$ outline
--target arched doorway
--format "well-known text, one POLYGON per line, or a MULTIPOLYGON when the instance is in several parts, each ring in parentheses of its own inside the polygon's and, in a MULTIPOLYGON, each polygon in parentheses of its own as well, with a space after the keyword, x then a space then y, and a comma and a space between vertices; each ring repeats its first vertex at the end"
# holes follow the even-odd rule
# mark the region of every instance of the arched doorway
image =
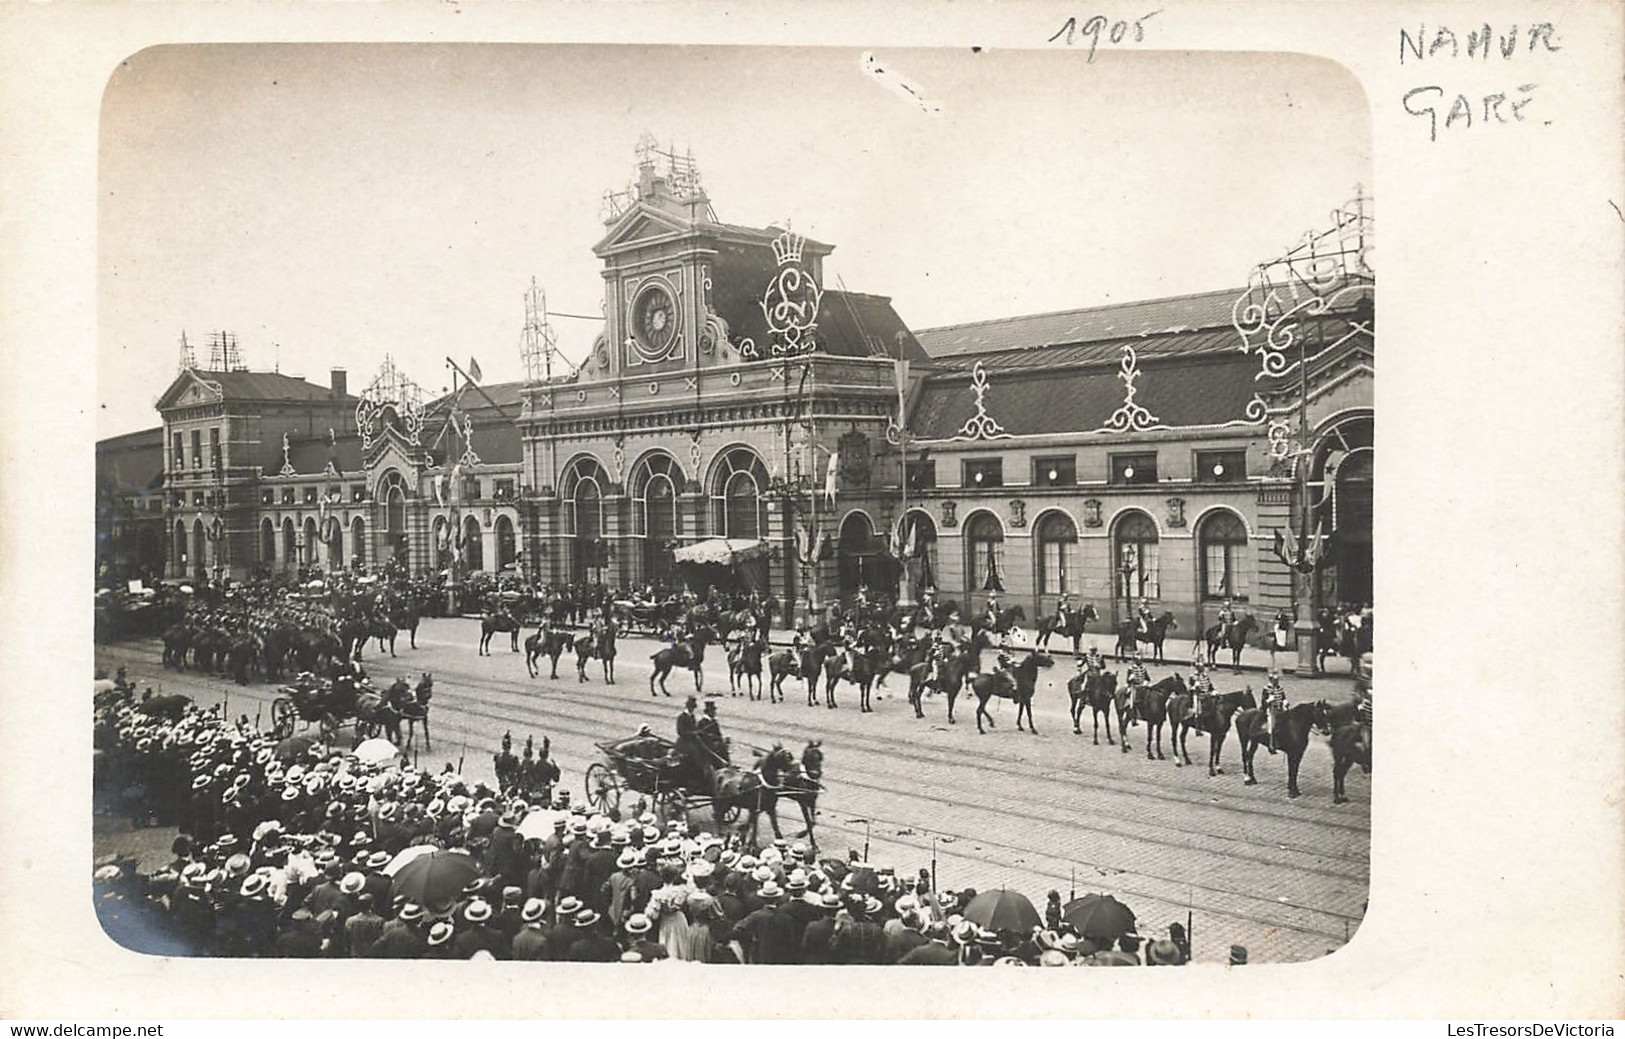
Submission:
POLYGON ((472 515, 466 517, 462 523, 459 544, 462 554, 465 571, 469 573, 485 569, 481 529, 478 519, 472 515))
POLYGON ((1316 592, 1316 607, 1358 606, 1373 601, 1373 555, 1372 546, 1374 453, 1372 417, 1364 413, 1347 416, 1323 432, 1317 443, 1308 488, 1320 529, 1327 537, 1323 567, 1319 571, 1316 592))
POLYGON ((1133 617, 1139 604, 1152 602, 1159 597, 1159 533, 1155 523, 1146 512, 1128 509, 1117 518, 1113 531, 1113 609, 1114 625, 1119 626, 1133 617))
POLYGON ((936 589, 938 556, 937 528, 933 519, 922 511, 909 511, 900 522, 898 534, 904 569, 903 579, 909 582, 910 597, 917 602, 924 589, 936 589))
POLYGON ((307 518, 304 523, 302 532, 303 544, 301 555, 301 562, 308 567, 313 567, 319 564, 320 558, 320 532, 315 518, 307 518))
POLYGON ((1065 512, 1051 511, 1041 516, 1034 529, 1036 609, 1038 615, 1053 613, 1063 595, 1077 592, 1076 559, 1078 536, 1075 523, 1065 512))
POLYGON ((853 511, 841 524, 838 548, 838 595, 843 600, 849 600, 865 587, 871 600, 877 596, 895 597, 896 589, 894 570, 881 542, 876 536, 871 519, 863 511, 853 511))
POLYGON ((282 527, 282 550, 281 561, 283 570, 287 570, 296 566, 298 562, 297 536, 294 521, 289 517, 283 520, 282 527))
POLYGON ((270 518, 264 518, 260 526, 259 549, 259 560, 262 567, 268 572, 275 568, 276 544, 276 532, 274 524, 270 518))
POLYGON ((683 484, 683 474, 670 454, 658 453, 645 456, 634 468, 631 481, 634 524, 639 554, 637 573, 639 582, 648 585, 664 585, 671 579, 674 547, 680 532, 676 493, 683 484))
POLYGON ((326 568, 329 573, 342 572, 345 568, 345 562, 343 538, 343 527, 341 522, 336 516, 330 516, 323 525, 323 542, 326 548, 326 568))
POLYGON ((600 577, 607 558, 607 549, 603 542, 603 495, 609 481, 608 474, 594 457, 583 456, 574 460, 566 469, 561 487, 569 540, 568 579, 572 582, 590 582, 600 577))
POLYGON ((354 568, 360 569, 366 566, 368 561, 364 519, 358 516, 353 519, 351 525, 351 543, 350 547, 351 563, 354 568))
POLYGON ((1197 532, 1199 560, 1198 588, 1203 601, 1247 600, 1251 587, 1251 569, 1248 549, 1249 541, 1244 523, 1234 512, 1218 508, 1203 518, 1197 532))
POLYGON ((409 551, 405 480, 398 471, 391 469, 379 479, 375 493, 375 499, 383 504, 382 525, 379 531, 380 543, 378 552, 381 556, 396 560, 405 565, 409 564, 409 551))
POLYGON ((454 562, 455 553, 449 525, 445 517, 436 517, 432 525, 431 548, 434 570, 438 573, 448 570, 454 562))
POLYGON ((495 519, 496 561, 499 572, 516 561, 516 540, 512 521, 504 514, 495 519))
POLYGON ((975 611, 979 596, 1004 592, 1004 533, 999 521, 991 512, 979 511, 966 519, 964 533, 964 541, 967 608, 975 611))

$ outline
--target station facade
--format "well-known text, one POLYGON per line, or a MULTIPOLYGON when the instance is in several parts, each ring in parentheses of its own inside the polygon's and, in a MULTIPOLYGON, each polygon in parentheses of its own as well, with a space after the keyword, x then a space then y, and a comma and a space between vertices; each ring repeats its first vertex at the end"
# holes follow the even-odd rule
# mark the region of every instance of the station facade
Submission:
POLYGON ((1236 274, 1245 285, 1223 291, 937 328, 911 330, 885 296, 825 288, 822 263, 833 247, 784 229, 720 223, 690 164, 646 151, 635 188, 612 201, 596 252, 604 281, 604 325, 584 363, 566 375, 548 375, 530 335, 525 381, 488 385, 462 377, 454 394, 433 401, 388 359, 358 395, 337 371, 326 386, 272 373, 183 369, 162 399, 166 573, 175 578, 380 564, 393 558, 413 571, 506 571, 536 583, 670 584, 684 550, 706 543, 728 581, 813 609, 859 589, 913 597, 927 589, 976 609, 990 593, 1036 617, 1066 593, 1118 624, 1143 602, 1174 615, 1180 637, 1193 637, 1227 597, 1266 627, 1279 609, 1306 618, 1318 605, 1371 601, 1374 332, 1369 203, 1356 199, 1286 254, 1236 274))

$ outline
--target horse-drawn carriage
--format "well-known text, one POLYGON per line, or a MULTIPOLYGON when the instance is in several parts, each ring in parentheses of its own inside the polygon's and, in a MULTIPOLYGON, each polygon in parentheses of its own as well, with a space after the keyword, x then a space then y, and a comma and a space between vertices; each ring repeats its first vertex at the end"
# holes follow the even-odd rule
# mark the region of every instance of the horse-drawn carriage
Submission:
POLYGON ((400 743, 402 721, 410 722, 413 735, 420 724, 423 728, 428 749, 428 706, 433 680, 426 674, 415 692, 407 688, 403 680, 388 694, 346 679, 336 681, 322 680, 319 684, 301 683, 282 687, 271 705, 272 734, 279 739, 292 735, 297 721, 318 726, 323 741, 332 744, 345 726, 353 724, 354 745, 380 735, 387 735, 393 742, 400 743))
POLYGON ((613 615, 622 631, 660 638, 664 638, 683 613, 684 607, 680 599, 673 597, 663 601, 654 601, 642 599, 626 600, 615 600, 612 604, 613 615))
POLYGON ((596 744, 605 759, 588 767, 586 775, 586 797, 596 811, 619 814, 623 792, 630 791, 644 797, 661 819, 683 818, 693 811, 709 809, 719 827, 736 823, 744 816, 753 837, 760 812, 768 812, 776 836, 780 834, 776 813, 776 802, 783 797, 796 802, 802 811, 810 837, 820 783, 822 752, 812 743, 800 767, 789 750, 780 745, 763 752, 751 768, 727 764, 714 769, 704 770, 669 739, 645 732, 622 740, 596 744))

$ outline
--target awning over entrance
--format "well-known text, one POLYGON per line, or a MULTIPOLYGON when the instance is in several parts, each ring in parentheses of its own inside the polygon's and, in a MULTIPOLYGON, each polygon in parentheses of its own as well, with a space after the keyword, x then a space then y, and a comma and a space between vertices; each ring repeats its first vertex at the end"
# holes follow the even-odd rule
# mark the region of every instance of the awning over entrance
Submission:
POLYGON ((698 543, 677 548, 672 555, 677 563, 691 563, 731 565, 763 557, 768 554, 768 546, 766 542, 754 539, 738 539, 712 538, 698 543))

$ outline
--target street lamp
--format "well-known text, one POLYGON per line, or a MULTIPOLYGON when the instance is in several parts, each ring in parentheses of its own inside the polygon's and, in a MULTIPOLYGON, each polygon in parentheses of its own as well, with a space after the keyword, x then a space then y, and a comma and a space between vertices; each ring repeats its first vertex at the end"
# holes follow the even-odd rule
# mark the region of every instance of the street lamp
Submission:
MULTIPOLYGON (((1126 602, 1125 611, 1127 619, 1133 625, 1133 585, 1132 576, 1138 568, 1138 554, 1136 546, 1132 544, 1123 544, 1121 548, 1118 572, 1122 575, 1126 602)), ((1137 634, 1135 644, 1137 648, 1137 634)))

